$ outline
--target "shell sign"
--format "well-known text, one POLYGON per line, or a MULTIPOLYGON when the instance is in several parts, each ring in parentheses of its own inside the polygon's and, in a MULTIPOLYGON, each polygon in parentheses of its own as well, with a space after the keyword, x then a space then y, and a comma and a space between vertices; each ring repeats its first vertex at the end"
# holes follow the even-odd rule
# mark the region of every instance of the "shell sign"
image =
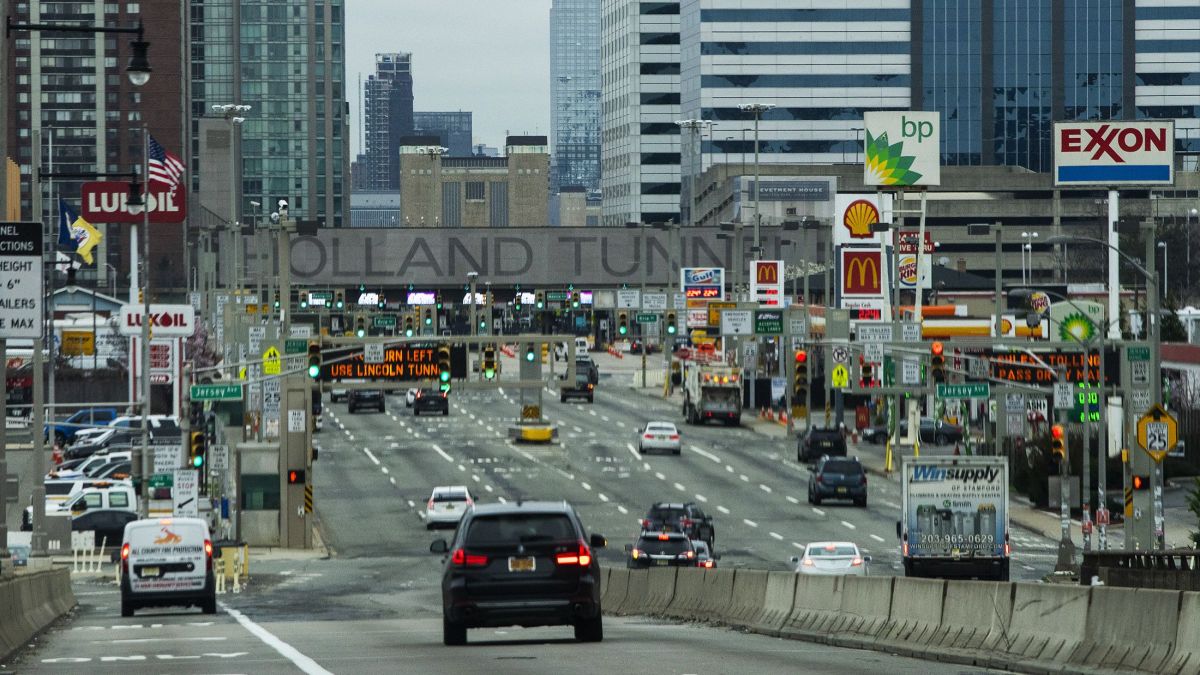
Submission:
POLYGON ((875 205, 866 199, 858 199, 851 203, 842 214, 842 224, 848 230, 851 237, 858 239, 869 239, 873 233, 870 227, 879 222, 880 216, 879 212, 875 205))
POLYGON ((886 233, 872 232, 872 225, 879 223, 892 223, 892 195, 884 193, 883 200, 880 204, 878 194, 839 194, 834 198, 834 244, 839 245, 883 244, 886 233))

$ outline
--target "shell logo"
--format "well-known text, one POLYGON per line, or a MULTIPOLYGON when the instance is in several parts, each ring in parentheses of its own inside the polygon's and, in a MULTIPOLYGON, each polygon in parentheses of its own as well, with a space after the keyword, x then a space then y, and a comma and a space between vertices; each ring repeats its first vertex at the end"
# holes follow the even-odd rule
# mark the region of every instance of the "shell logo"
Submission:
POLYGON ((849 204, 843 215, 843 224, 849 231, 851 237, 866 239, 872 237, 871 225, 879 222, 879 212, 875 205, 867 200, 860 199, 849 204))

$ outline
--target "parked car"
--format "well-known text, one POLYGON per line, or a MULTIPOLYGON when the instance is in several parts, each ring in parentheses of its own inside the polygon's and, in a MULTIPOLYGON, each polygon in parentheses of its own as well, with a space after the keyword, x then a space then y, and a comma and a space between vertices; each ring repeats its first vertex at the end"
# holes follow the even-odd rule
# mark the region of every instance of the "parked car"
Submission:
POLYGON ((63 421, 49 423, 44 426, 45 439, 50 440, 52 430, 54 442, 60 446, 64 446, 74 440, 77 432, 83 429, 107 426, 118 417, 117 408, 105 407, 93 407, 79 410, 63 421))

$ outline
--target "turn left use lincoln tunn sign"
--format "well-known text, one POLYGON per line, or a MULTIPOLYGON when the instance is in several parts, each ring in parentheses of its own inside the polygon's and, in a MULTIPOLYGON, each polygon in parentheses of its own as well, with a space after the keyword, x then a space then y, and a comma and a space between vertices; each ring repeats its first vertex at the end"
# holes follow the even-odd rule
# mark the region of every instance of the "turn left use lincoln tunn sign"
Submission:
POLYGON ((43 241, 42 224, 34 222, 1 222, 0 227, 0 339, 17 338, 39 338, 42 332, 43 272, 43 241))
POLYGON ((1168 185, 1174 183, 1174 120, 1146 121, 1064 122, 1054 124, 1054 177, 1056 186, 1071 186, 1168 185))

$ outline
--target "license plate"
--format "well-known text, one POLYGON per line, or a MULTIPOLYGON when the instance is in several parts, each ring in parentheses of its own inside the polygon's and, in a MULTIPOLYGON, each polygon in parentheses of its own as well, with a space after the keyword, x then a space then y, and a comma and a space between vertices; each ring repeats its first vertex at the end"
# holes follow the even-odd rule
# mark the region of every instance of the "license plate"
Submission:
POLYGON ((144 578, 149 577, 159 577, 159 567, 143 567, 141 569, 140 576, 144 578))
POLYGON ((838 487, 837 490, 838 493, 845 493, 847 492, 847 488, 845 487, 838 487))
POLYGON ((508 557, 508 568, 510 572, 531 572, 535 571, 535 557, 508 557))
POLYGON ((832 447, 832 443, 828 441, 823 441, 818 444, 822 447, 832 447))
POLYGON ((445 509, 449 511, 453 511, 455 508, 456 507, 452 504, 450 504, 446 506, 445 509))
POLYGON ((656 565, 661 566, 665 566, 667 565, 669 561, 664 559, 657 559, 655 562, 656 565))

